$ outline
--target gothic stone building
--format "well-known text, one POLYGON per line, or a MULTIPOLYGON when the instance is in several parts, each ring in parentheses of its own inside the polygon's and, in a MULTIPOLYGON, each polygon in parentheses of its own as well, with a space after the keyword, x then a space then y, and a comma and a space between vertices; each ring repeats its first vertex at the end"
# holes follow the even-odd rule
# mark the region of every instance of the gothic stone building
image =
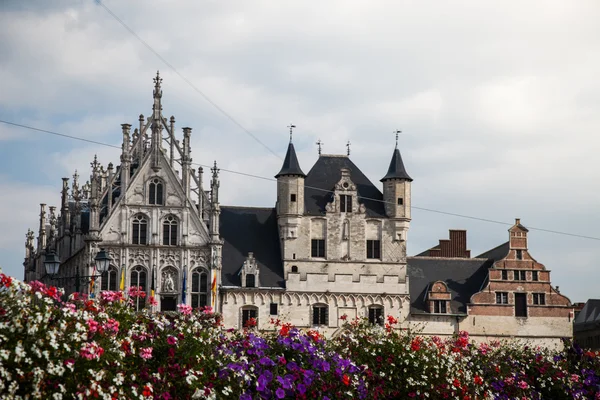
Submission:
MULTIPOLYGON (((571 305, 550 283, 550 271, 531 257, 527 244, 528 230, 518 222, 509 230, 509 242, 471 259, 464 231, 451 231, 451 239, 417 256, 407 258, 406 246, 411 215, 411 178, 406 171, 399 150, 394 148, 388 172, 381 178, 383 192, 371 182, 346 155, 320 155, 307 175, 301 169, 291 140, 281 169, 277 174, 277 202, 274 208, 220 206, 217 164, 211 169, 210 190, 203 189, 203 169, 193 170, 190 145, 191 128, 183 128, 183 144, 175 138, 175 119, 163 117, 161 79, 155 78, 153 113, 146 119, 142 114, 132 135, 130 124, 122 124, 123 145, 119 167, 104 167, 94 160, 89 181, 81 186, 76 173, 71 185, 64 177, 60 213, 42 204, 37 244, 31 231, 26 236, 25 280, 44 279, 43 257, 50 251, 57 251, 61 261, 60 275, 72 276, 79 267, 82 274, 93 274, 93 257, 101 247, 108 251, 113 263, 94 290, 117 290, 123 273, 126 287, 139 286, 146 291, 156 287, 157 310, 171 310, 182 301, 195 307, 210 305, 224 316, 225 326, 239 328, 254 317, 260 329, 270 329, 271 317, 303 327, 315 327, 330 335, 341 329, 341 316, 368 318, 371 323, 380 323, 387 314, 397 318, 403 327, 422 327, 423 333, 443 336, 466 330, 479 340, 518 337, 548 344, 572 336, 571 305)), ((67 292, 73 292, 74 284, 67 282, 67 292)))

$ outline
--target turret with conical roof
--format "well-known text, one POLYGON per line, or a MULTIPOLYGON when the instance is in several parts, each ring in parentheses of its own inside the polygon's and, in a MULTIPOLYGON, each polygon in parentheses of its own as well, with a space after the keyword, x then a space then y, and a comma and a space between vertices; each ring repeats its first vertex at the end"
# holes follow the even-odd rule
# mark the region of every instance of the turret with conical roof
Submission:
POLYGON ((280 227, 281 239, 295 239, 297 236, 300 219, 304 213, 304 183, 306 176, 300 167, 292 140, 292 129, 296 127, 290 124, 290 140, 285 158, 281 169, 275 177, 277 180, 277 211, 278 223, 280 227))
POLYGON ((398 137, 396 133, 396 144, 387 173, 381 180, 383 184, 383 194, 385 205, 386 215, 391 219, 397 220, 395 227, 396 227, 394 236, 396 240, 406 240, 406 236, 411 218, 411 183, 413 179, 409 176, 404 165, 398 146, 398 137))

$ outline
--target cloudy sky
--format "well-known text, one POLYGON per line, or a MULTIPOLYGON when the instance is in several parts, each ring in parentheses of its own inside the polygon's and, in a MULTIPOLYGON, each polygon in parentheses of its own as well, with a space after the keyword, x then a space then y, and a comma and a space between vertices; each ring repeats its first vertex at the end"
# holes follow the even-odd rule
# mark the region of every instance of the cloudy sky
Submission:
MULTIPOLYGON (((222 168, 272 177, 280 167, 288 141, 287 124, 297 125, 294 141, 302 167, 307 172, 317 158, 316 140, 323 140, 325 153, 342 154, 350 140, 352 159, 375 184, 385 174, 395 144, 393 130, 402 129, 399 146, 413 182, 413 218, 409 235, 409 255, 421 252, 448 236, 448 228, 467 229, 469 246, 474 256, 507 241, 509 225, 519 216, 525 226, 599 238, 600 124, 600 6, 598 2, 362 1, 227 1, 107 0, 103 3, 196 87, 236 121, 237 125, 212 105, 93 0, 0 1, 0 119, 119 146, 121 123, 137 124, 138 115, 151 113, 153 78, 159 68, 162 74, 164 115, 175 115, 178 127, 192 126, 193 162, 210 164, 215 158, 222 168), (498 224, 433 212, 428 209, 503 222, 498 224), (255 140, 238 125, 255 135, 266 147, 255 140)), ((0 266, 7 273, 21 278, 26 228, 38 229, 39 202, 59 206, 61 178, 71 176, 76 168, 86 177, 94 153, 104 165, 118 162, 119 150, 0 124, 0 266)), ((533 256, 551 270, 553 283, 574 302, 599 296, 600 269, 596 263, 600 241, 530 229, 529 249, 533 256)), ((228 205, 274 206, 276 183, 223 172, 221 178, 221 201, 228 205)))

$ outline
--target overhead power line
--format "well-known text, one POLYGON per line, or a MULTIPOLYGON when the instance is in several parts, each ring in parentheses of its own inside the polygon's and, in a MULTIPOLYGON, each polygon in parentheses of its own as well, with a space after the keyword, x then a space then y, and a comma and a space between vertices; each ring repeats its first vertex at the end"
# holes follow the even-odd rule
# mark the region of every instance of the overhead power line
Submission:
MULTIPOLYGON (((10 125, 69 139, 76 140, 118 149, 122 148, 119 146, 113 145, 88 139, 56 132, 16 123, 0 119, 0 122, 10 125)), ((512 226, 512 223, 467 215, 438 210, 434 209, 415 206, 411 206, 412 209, 473 220, 490 223, 512 226)), ((586 239, 600 241, 600 238, 591 236, 541 228, 527 226, 528 229, 549 233, 586 239)), ((269 181, 277 182, 277 179, 223 168, 219 168, 220 171, 247 177, 269 181)), ((396 204, 393 202, 387 202, 384 200, 361 196, 357 196, 359 199, 378 202, 386 204, 396 204)), ((331 190, 314 187, 305 185, 305 188, 326 192, 331 192, 331 190)), ((213 166, 199 163, 193 163, 191 164, 207 168, 211 168, 213 166)))
POLYGON ((281 157, 255 135, 248 130, 231 115, 227 112, 215 102, 206 94, 190 81, 190 80, 177 70, 177 68, 167 60, 157 51, 151 46, 100 0, 96 0, 97 3, 132 35, 146 47, 151 52, 177 75, 195 91, 199 94, 210 104, 234 124, 260 144, 273 155, 281 159, 281 157))

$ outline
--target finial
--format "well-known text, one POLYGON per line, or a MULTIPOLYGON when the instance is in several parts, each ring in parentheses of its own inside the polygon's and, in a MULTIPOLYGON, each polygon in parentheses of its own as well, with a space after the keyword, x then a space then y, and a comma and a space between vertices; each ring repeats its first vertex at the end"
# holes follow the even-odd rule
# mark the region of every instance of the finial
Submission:
POLYGON ((324 141, 323 143, 321 140, 320 138, 316 143, 318 147, 318 154, 320 157, 322 150, 322 145, 324 145, 324 141))
POLYGON ((398 147, 398 143, 399 135, 402 131, 400 130, 396 130, 394 131, 395 135, 396 142, 395 146, 396 150, 398 147))
POLYGON ((157 75, 156 76, 153 80, 155 84, 154 96, 157 97, 161 97, 162 95, 161 87, 162 79, 161 77, 160 79, 159 71, 157 71, 157 75))
POLYGON ((350 153, 350 146, 351 144, 349 140, 346 145, 347 149, 347 154, 349 157, 350 153))
POLYGON ((291 144, 292 140, 293 129, 297 127, 296 126, 292 124, 291 123, 288 127, 290 131, 290 142, 291 144))

